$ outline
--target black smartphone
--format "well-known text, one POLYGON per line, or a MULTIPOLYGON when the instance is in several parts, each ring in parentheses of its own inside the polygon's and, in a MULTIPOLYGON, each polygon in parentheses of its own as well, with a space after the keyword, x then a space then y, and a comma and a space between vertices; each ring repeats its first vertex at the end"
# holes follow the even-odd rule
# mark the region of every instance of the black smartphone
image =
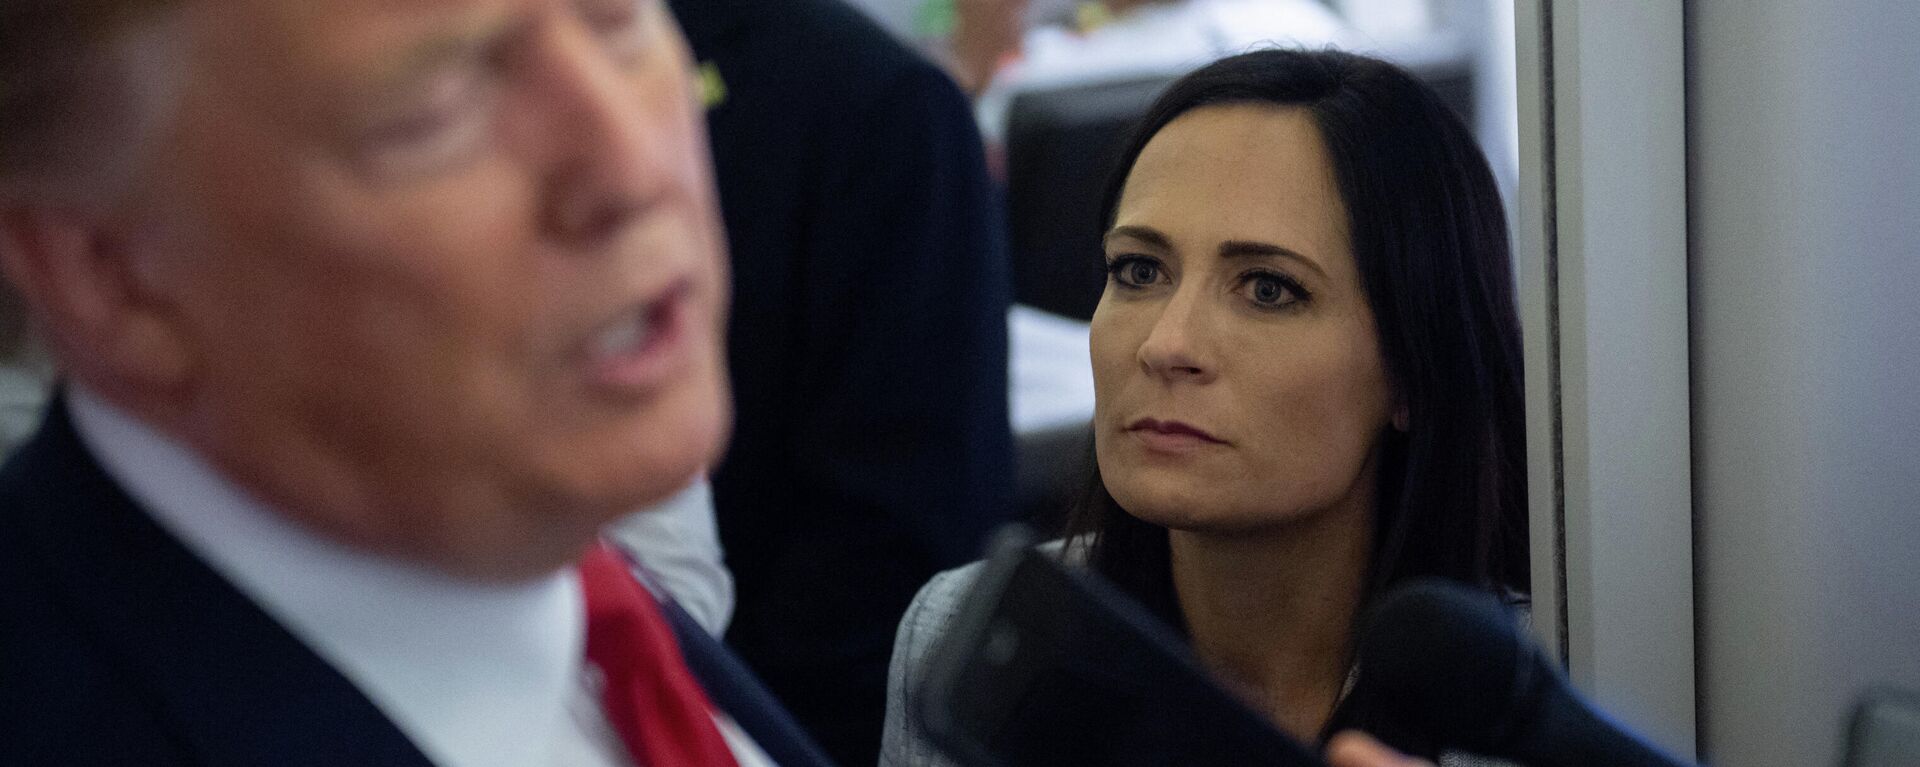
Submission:
POLYGON ((1020 527, 997 534, 989 556, 943 636, 931 650, 915 716, 932 742, 960 764, 1011 767, 1075 765, 1271 765, 1277 767, 1325 767, 1314 751, 1287 736, 1215 684, 1174 631, 1137 603, 1092 573, 1062 565, 1056 553, 1037 549, 1032 534, 1020 527))

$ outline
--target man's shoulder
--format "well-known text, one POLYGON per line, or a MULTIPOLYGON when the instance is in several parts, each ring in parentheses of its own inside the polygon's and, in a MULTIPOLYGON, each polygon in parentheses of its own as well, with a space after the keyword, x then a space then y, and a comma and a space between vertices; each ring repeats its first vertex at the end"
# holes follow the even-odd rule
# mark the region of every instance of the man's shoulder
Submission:
MULTIPOLYGON (((72 487, 87 469, 61 413, 43 421, 37 433, 0 463, 0 585, 0 688, 8 702, 9 715, 0 718, 0 764, 172 764, 180 760, 159 714, 133 685, 124 660, 104 648, 97 626, 83 617, 91 607, 89 597, 105 586, 70 577, 76 569, 48 560, 59 553, 45 542, 50 532, 43 528, 66 519, 77 502, 72 487)), ((100 551, 111 551, 112 542, 101 542, 100 551)))
POLYGON ((160 715, 131 684, 125 668, 102 647, 86 623, 77 617, 75 584, 56 584, 39 551, 29 546, 12 517, 21 510, 17 503, 33 496, 17 474, 0 474, 0 508, 8 518, 0 526, 0 620, 0 683, 9 713, 0 719, 0 764, 172 764, 180 761, 160 715))
POLYGON ((10 713, 0 719, 0 764, 258 764, 271 751, 277 764, 424 764, 407 743, 345 679, 144 513, 82 443, 64 406, 56 402, 38 433, 0 468, 0 649, 0 690, 10 713), (334 737, 349 730, 356 738, 334 737))

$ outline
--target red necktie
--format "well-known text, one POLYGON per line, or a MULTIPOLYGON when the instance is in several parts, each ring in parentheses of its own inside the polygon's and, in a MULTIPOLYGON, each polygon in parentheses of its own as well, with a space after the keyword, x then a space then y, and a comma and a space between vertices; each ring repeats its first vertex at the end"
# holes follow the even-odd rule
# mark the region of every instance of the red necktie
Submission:
POLYGON ((655 599, 638 584, 620 555, 603 544, 591 548, 579 563, 587 614, 587 657, 605 676, 601 699, 608 718, 640 767, 738 767, 712 717, 707 697, 684 663, 679 647, 655 599))

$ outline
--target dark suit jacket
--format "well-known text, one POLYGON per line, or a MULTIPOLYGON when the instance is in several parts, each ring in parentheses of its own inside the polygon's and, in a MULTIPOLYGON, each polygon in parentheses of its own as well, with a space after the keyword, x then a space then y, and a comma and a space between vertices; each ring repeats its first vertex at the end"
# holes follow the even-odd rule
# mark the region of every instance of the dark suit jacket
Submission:
POLYGON ((738 605, 728 640, 834 756, 845 764, 871 764, 876 759, 893 632, 913 593, 934 573, 975 559, 985 533, 1010 515, 1014 474, 1006 398, 1006 314, 1010 293, 1002 208, 990 183, 968 101, 943 73, 836 0, 676 0, 672 4, 700 60, 717 70, 726 98, 710 112, 711 134, 736 283, 729 352, 738 410, 736 438, 713 480, 720 533, 737 583, 738 605))
MULTIPOLYGON (((103 470, 79 440, 58 399, 37 435, 0 469, 0 765, 166 765, 336 767, 341 765, 428 766, 428 760, 358 689, 150 519, 103 470)), ((824 764, 783 713, 754 706, 753 698, 768 699, 749 678, 712 668, 726 659, 694 659, 725 652, 686 618, 674 624, 694 670, 714 700, 783 765, 824 764)))

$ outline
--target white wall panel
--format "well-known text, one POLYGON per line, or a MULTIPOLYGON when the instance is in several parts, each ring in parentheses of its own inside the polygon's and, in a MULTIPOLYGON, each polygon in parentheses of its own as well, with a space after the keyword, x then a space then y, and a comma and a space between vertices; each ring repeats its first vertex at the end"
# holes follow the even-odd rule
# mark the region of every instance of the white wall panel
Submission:
POLYGON ((1696 0, 1689 5, 1689 94, 1695 454, 1703 734, 1709 758, 1721 765, 1819 765, 1836 763, 1844 711, 1862 686, 1890 680, 1920 689, 1920 5, 1908 0, 1696 0))

